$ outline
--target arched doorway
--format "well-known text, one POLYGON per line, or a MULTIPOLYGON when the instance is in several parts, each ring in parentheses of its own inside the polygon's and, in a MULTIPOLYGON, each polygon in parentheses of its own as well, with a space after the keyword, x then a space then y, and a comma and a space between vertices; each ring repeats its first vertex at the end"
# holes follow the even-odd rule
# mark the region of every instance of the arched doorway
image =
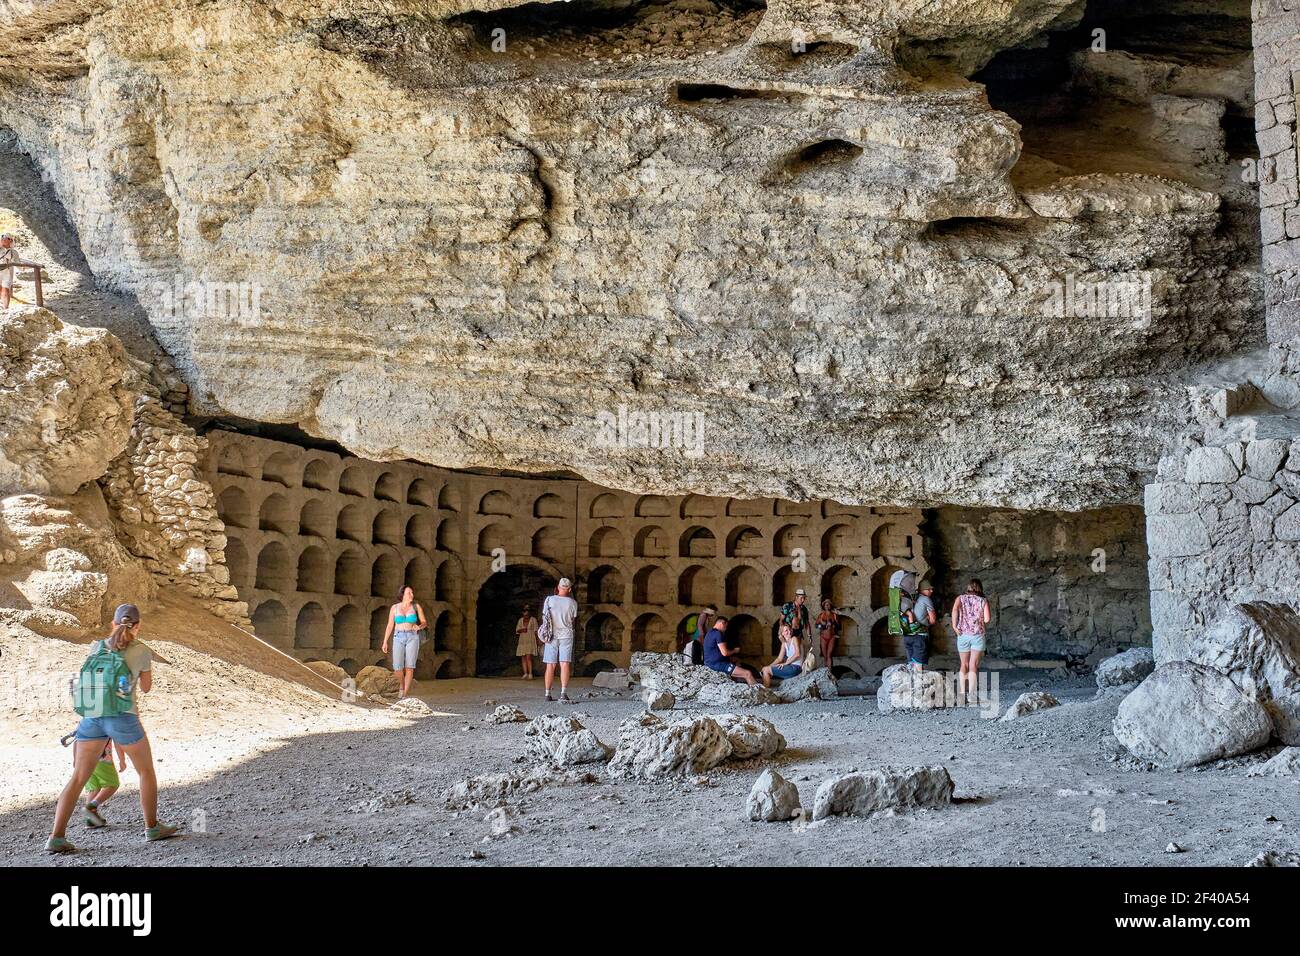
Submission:
POLYGON ((476 637, 475 676, 500 676, 520 673, 519 659, 514 655, 517 641, 514 629, 523 608, 528 605, 536 616, 545 597, 554 592, 557 579, 546 572, 528 565, 515 564, 490 576, 479 590, 476 609, 476 637))

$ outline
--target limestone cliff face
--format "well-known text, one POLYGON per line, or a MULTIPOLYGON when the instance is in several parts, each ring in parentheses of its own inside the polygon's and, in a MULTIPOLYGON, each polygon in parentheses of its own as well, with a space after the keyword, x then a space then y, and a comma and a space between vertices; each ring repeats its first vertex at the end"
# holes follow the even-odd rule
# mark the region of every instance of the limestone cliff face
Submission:
POLYGON ((1251 267, 1257 221, 1236 170, 1232 130, 1251 105, 1248 8, 1162 1, 1132 21, 1118 4, 1062 0, 825 2, 815 0, 627 2, 241 2, 54 3, 0 29, 0 121, 55 185, 100 281, 138 296, 189 386, 192 412, 295 425, 373 459, 410 457, 442 466, 574 471, 600 484, 645 490, 885 503, 1077 508, 1138 501, 1166 439, 1191 418, 1184 387, 1207 363, 1257 344, 1263 332, 1251 267), (665 450, 609 423, 642 413, 703 425, 702 436, 665 450), (1139 301, 1115 309, 1115 289, 1138 289, 1139 301))

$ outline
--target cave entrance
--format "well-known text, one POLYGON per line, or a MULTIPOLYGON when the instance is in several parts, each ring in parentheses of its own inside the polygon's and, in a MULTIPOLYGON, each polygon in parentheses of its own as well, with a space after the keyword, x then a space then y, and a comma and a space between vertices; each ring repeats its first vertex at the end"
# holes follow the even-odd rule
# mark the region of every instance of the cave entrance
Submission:
POLYGON ((475 674, 480 677, 516 675, 522 673, 519 660, 515 653, 517 642, 515 626, 524 608, 530 606, 535 617, 539 614, 542 601, 555 590, 558 579, 544 571, 527 565, 516 565, 491 575, 479 590, 476 606, 477 640, 475 659, 475 674))

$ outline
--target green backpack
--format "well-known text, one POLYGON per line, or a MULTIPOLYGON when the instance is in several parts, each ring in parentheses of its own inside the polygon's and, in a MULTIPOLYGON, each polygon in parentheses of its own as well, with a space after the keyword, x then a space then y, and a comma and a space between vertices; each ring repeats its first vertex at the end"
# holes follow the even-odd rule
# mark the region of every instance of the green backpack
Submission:
POLYGON ((120 652, 109 649, 105 641, 101 641, 83 664, 73 689, 74 710, 77 714, 87 717, 114 716, 125 713, 131 708, 133 701, 132 687, 134 676, 124 657, 120 652))

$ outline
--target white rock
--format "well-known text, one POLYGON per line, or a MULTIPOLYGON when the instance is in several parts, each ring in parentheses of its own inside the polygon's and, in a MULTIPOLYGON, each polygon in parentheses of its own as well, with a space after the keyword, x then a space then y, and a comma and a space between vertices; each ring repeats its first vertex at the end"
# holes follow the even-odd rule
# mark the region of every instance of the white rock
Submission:
POLYGON ((1016 700, 1008 709, 1001 719, 1003 721, 1012 721, 1031 713, 1060 706, 1060 702, 1051 694, 1044 692, 1029 692, 1021 695, 1016 700))
POLYGON ((592 681, 594 687, 625 689, 631 686, 632 681, 626 669, 619 668, 615 669, 602 671, 596 674, 592 681))
POLYGON ((1300 747, 1289 746, 1279 752, 1267 761, 1249 770, 1246 776, 1255 777, 1267 776, 1280 777, 1300 777, 1300 747))
POLYGON ((733 748, 723 727, 711 717, 705 716, 682 720, 669 724, 647 713, 642 719, 625 721, 620 727, 619 742, 608 768, 612 777, 638 777, 650 779, 672 775, 685 776, 704 773, 732 755, 733 748))
POLYGON ((648 688, 644 688, 641 695, 641 699, 647 708, 651 710, 670 710, 675 706, 676 700, 670 692, 648 688))
POLYGON ((790 702, 806 699, 818 699, 825 700, 837 698, 839 694, 838 684, 828 668, 821 667, 780 682, 774 691, 783 702, 790 702))
POLYGON ((493 724, 500 724, 522 722, 527 722, 529 719, 524 712, 514 705, 502 704, 497 706, 492 713, 484 716, 484 721, 493 724))
POLYGON ((819 786, 814 800, 813 819, 818 820, 838 814, 863 815, 890 809, 929 808, 942 806, 951 803, 954 785, 946 769, 941 766, 894 768, 887 767, 864 772, 847 774, 829 779, 819 786))
POLYGON ((1240 691, 1226 676, 1208 668, 1183 661, 1161 666, 1121 702, 1113 726, 1116 738, 1135 756, 1165 767, 1182 768, 1255 750, 1267 743, 1273 732, 1266 709, 1240 691))
POLYGON ((800 808, 800 798, 797 786, 772 769, 766 769, 757 779, 746 799, 746 815, 751 821, 772 822, 788 820, 796 816, 800 808))
POLYGON ((1156 668, 1152 649, 1147 647, 1136 647, 1104 659, 1097 664, 1095 671, 1096 684, 1100 687, 1110 687, 1141 682, 1156 668))
POLYGON ((529 756, 535 760, 545 762, 558 767, 565 767, 588 763, 603 762, 609 759, 612 749, 599 740, 592 731, 586 729, 576 718, 557 715, 542 715, 532 720, 524 731, 529 756))
POLYGON ((754 757, 770 757, 784 750, 787 742, 771 722, 753 715, 717 714, 712 717, 723 729, 732 747, 731 759, 748 759, 754 757))
POLYGON ((881 676, 881 684, 877 691, 877 704, 879 712, 886 713, 892 710, 929 709, 944 707, 947 693, 945 679, 940 672, 927 670, 918 673, 905 663, 887 667, 881 676))
POLYGON ((1278 740, 1289 745, 1300 745, 1300 615, 1286 605, 1264 602, 1234 605, 1220 620, 1201 635, 1191 637, 1188 646, 1188 659, 1225 674, 1247 695, 1259 701, 1267 712, 1278 740))

